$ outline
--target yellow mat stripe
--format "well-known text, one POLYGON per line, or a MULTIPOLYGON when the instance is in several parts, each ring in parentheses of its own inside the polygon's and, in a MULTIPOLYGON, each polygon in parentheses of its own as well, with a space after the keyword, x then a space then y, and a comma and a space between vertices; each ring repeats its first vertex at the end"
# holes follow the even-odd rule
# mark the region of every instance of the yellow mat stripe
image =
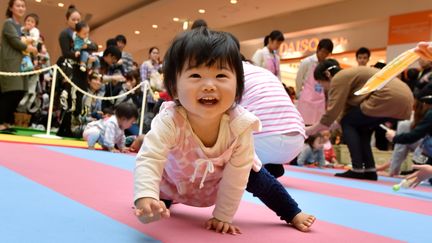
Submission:
MULTIPOLYGON (((9 142, 17 142, 22 143, 39 144, 46 145, 61 146, 74 147, 87 148, 87 144, 86 141, 62 140, 64 139, 51 139, 34 137, 24 136, 12 135, 4 134, 0 134, 0 141, 9 142)), ((96 145, 96 148, 102 148, 98 145, 96 145)))

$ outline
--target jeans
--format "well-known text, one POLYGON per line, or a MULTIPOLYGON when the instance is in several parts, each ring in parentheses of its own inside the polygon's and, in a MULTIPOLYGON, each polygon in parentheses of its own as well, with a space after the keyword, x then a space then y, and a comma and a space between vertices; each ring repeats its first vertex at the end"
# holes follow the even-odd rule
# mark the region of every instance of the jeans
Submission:
MULTIPOLYGON (((414 151, 421 143, 422 139, 411 144, 401 144, 397 143, 394 145, 394 149, 392 155, 390 169, 390 174, 393 175, 398 175, 400 171, 401 166, 407 157, 410 151, 414 151)), ((396 134, 398 135, 399 134, 406 133, 410 132, 412 122, 409 120, 403 120, 405 121, 400 121, 397 126, 396 134)))
POLYGON ((281 220, 285 220, 289 224, 297 214, 301 212, 301 210, 296 202, 289 194, 282 184, 274 177, 263 167, 258 172, 251 170, 246 190, 251 193, 254 197, 258 197, 265 205, 273 211, 279 216, 281 220))
POLYGON ((343 133, 343 138, 348 147, 350 154, 353 168, 354 170, 375 169, 375 163, 370 143, 372 134, 374 129, 382 123, 393 120, 392 118, 375 117, 368 116, 364 114, 359 107, 354 107, 343 117, 341 121, 341 125, 343 133))
MULTIPOLYGON (((86 65, 88 64, 88 60, 91 55, 89 52, 85 51, 81 51, 80 54, 80 62, 82 62, 86 64, 86 65)), ((96 58, 92 65, 93 68, 99 69, 100 67, 100 63, 99 58, 96 58)))

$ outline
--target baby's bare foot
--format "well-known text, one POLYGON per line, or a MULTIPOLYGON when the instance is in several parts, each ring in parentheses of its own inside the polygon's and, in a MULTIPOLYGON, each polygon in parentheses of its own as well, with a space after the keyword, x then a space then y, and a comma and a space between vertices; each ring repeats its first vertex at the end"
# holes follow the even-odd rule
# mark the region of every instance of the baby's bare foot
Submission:
POLYGON ((303 232, 306 232, 310 230, 310 228, 315 221, 315 216, 306 214, 302 212, 300 212, 295 216, 291 222, 291 225, 303 232))

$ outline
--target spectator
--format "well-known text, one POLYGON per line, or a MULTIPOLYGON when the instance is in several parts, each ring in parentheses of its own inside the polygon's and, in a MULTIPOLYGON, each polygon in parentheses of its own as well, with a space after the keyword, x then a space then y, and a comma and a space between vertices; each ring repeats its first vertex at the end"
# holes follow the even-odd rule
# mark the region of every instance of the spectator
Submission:
POLYGON ((275 30, 265 37, 264 42, 264 47, 256 51, 252 58, 253 63, 258 66, 265 68, 271 72, 281 80, 280 65, 280 58, 277 52, 280 46, 285 39, 282 32, 278 31, 279 30, 275 30))
POLYGON ((356 60, 358 64, 358 66, 366 66, 370 59, 371 53, 369 49, 365 47, 360 47, 356 52, 356 60))

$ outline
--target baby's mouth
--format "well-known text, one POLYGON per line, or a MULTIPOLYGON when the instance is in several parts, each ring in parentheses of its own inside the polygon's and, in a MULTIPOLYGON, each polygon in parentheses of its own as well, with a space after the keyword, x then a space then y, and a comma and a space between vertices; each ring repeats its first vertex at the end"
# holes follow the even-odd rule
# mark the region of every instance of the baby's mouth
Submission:
POLYGON ((213 105, 217 103, 218 101, 219 100, 213 97, 202 97, 204 98, 200 98, 199 101, 198 99, 199 103, 206 105, 213 105))

